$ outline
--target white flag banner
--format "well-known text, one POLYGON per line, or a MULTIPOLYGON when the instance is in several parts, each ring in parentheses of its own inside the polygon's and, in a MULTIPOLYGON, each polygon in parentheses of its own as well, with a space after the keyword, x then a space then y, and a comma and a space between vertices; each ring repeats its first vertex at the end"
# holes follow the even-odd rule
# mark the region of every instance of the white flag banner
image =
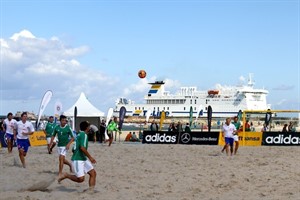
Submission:
POLYGON ((201 117, 203 114, 203 106, 201 105, 199 105, 197 115, 196 116, 196 120, 197 120, 200 113, 202 111, 201 117))
POLYGON ((152 112, 151 109, 148 109, 146 115, 146 122, 148 123, 151 113, 152 112))
MULTIPOLYGON (((108 124, 110 120, 113 115, 113 108, 109 108, 107 115, 106 122, 106 129, 108 126, 108 124)), ((105 140, 108 140, 109 138, 107 134, 107 131, 105 131, 105 140)))
POLYGON ((62 104, 59 100, 57 101, 56 102, 54 106, 54 113, 56 119, 57 117, 57 120, 62 112, 62 104))
POLYGON ((38 118, 36 126, 36 128, 38 128, 40 120, 41 117, 45 109, 52 97, 52 93, 53 94, 51 90, 48 90, 44 95, 41 102, 39 110, 38 118))

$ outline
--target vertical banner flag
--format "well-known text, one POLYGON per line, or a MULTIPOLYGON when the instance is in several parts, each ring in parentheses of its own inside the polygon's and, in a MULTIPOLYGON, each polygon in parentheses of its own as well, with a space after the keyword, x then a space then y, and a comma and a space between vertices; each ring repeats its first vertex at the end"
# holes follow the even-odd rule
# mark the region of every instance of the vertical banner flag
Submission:
POLYGON ((37 129, 39 125, 40 119, 47 105, 51 99, 52 95, 53 94, 51 90, 48 90, 44 95, 41 102, 39 110, 38 118, 36 126, 36 130, 37 129))
POLYGON ((190 106, 189 119, 190 127, 192 127, 193 117, 193 108, 194 107, 190 106))
POLYGON ((120 109, 119 114, 119 121, 118 128, 121 132, 123 124, 126 113, 126 109, 123 105, 120 109))
POLYGON ((62 111, 62 104, 59 100, 57 101, 56 102, 54 108, 54 114, 55 124, 60 115, 62 111))
POLYGON ((152 112, 150 108, 148 111, 147 109, 146 118, 146 123, 148 123, 151 113, 152 112))
POLYGON ((74 129, 76 129, 76 125, 77 111, 77 106, 75 106, 74 110, 74 114, 72 122, 72 127, 73 131, 77 131, 74 129))
POLYGON ((165 111, 163 111, 161 112, 160 121, 160 125, 159 129, 161 132, 163 124, 163 123, 165 119, 165 111))
POLYGON ((242 110, 239 110, 238 115, 237 113, 238 121, 242 121, 242 114, 243 114, 242 110))
POLYGON ((203 114, 203 106, 201 105, 200 104, 197 112, 196 119, 197 120, 200 114, 201 117, 203 114))
MULTIPOLYGON (((123 105, 120 109, 119 114, 119 122, 118 127, 119 131, 123 130, 122 129, 123 124, 126 113, 126 109, 123 105)), ((119 133, 119 143, 120 141, 120 136, 121 132, 120 131, 119 133)), ((115 140, 116 142, 116 138, 115 136, 115 140)))
MULTIPOLYGON (((107 115, 106 122, 106 127, 107 127, 110 120, 113 115, 113 108, 109 108, 107 115)), ((107 131, 105 131, 105 140, 108 140, 109 138, 107 134, 107 131)))
POLYGON ((209 133, 211 131, 211 127, 212 115, 212 108, 209 104, 207 112, 208 127, 208 129, 209 133))

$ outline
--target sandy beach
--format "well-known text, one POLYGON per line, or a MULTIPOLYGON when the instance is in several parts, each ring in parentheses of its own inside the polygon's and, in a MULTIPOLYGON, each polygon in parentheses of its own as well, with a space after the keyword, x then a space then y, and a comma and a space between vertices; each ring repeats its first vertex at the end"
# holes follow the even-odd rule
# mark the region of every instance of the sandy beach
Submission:
MULTIPOLYGON (((228 157, 220 152, 222 146, 188 145, 168 145, 115 142, 111 147, 102 144, 89 142, 89 150, 98 163, 94 165, 97 173, 97 181, 94 193, 83 192, 88 186, 88 174, 84 183, 75 183, 65 179, 61 184, 57 184, 58 158, 55 147, 53 154, 48 155, 45 146, 31 147, 26 158, 27 166, 26 170, 21 167, 16 147, 9 156, 5 148, 0 149, 0 164, 1 168, 0 185, 0 199, 56 199, 108 199, 125 200, 138 199, 142 200, 163 199, 167 200, 172 199, 186 200, 197 199, 300 199, 300 157, 300 147, 241 147, 237 156, 228 157)), ((68 173, 68 168, 64 166, 64 171, 68 173)), ((67 159, 71 157, 70 150, 67 159)))

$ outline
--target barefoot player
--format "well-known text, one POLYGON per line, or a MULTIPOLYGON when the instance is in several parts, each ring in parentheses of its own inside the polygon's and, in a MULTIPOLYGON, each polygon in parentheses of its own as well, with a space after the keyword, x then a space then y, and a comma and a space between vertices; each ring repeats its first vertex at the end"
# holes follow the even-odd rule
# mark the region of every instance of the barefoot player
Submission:
POLYGON ((54 129, 51 140, 50 147, 51 145, 52 147, 55 136, 57 135, 58 141, 57 147, 59 156, 59 177, 63 176, 62 175, 63 165, 65 164, 69 166, 71 173, 72 171, 72 166, 70 162, 65 158, 68 150, 71 144, 74 140, 73 134, 71 129, 67 122, 66 116, 62 115, 60 117, 60 125, 57 125, 54 129))
POLYGON ((52 144, 52 146, 50 146, 52 134, 56 125, 56 123, 54 123, 54 117, 52 116, 50 116, 48 120, 48 122, 45 128, 44 132, 46 136, 47 142, 48 153, 51 154, 52 152, 52 150, 56 144, 56 137, 54 140, 52 144))
POLYGON ((13 120, 13 115, 11 112, 7 114, 7 118, 4 120, 3 125, 6 138, 7 142, 8 153, 11 153, 13 148, 14 134, 16 128, 17 122, 14 118, 13 120))
POLYGON ((87 150, 88 148, 88 138, 87 134, 89 133, 90 126, 89 122, 85 121, 84 121, 80 123, 80 131, 77 136, 73 148, 72 164, 73 164, 75 176, 67 173, 64 173, 58 180, 59 183, 63 180, 67 178, 75 182, 76 182, 80 183, 84 181, 86 172, 90 176, 89 181, 89 188, 92 192, 93 191, 96 183, 96 172, 93 167, 92 163, 95 164, 96 160, 91 156, 87 150))
POLYGON ((17 146, 19 151, 19 155, 23 168, 27 167, 26 166, 25 162, 25 158, 29 148, 30 144, 29 140, 28 135, 32 135, 34 132, 34 128, 32 124, 33 123, 28 122, 27 119, 27 113, 25 112, 24 111, 21 115, 21 121, 17 122, 17 132, 18 134, 15 133, 15 137, 17 140, 17 146))
POLYGON ((231 118, 226 118, 226 121, 224 125, 223 126, 222 131, 222 135, 225 140, 225 146, 226 154, 229 155, 229 146, 230 148, 230 155, 234 154, 233 153, 233 143, 234 141, 233 136, 236 131, 236 127, 231 123, 231 118))

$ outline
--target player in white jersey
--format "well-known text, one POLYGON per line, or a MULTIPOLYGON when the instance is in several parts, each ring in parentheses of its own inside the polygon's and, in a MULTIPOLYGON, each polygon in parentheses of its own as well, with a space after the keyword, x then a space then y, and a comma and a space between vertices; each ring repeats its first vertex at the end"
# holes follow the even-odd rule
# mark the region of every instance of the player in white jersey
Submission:
POLYGON ((19 156, 21 161, 24 168, 26 167, 25 162, 25 158, 29 148, 30 144, 28 136, 33 134, 34 132, 34 128, 32 124, 33 123, 28 122, 27 119, 27 113, 25 112, 24 111, 21 115, 21 121, 17 122, 17 132, 18 134, 14 136, 17 138, 17 144, 19 152, 19 156))
POLYGON ((236 129, 235 125, 229 122, 231 122, 231 118, 226 118, 226 121, 224 125, 223 126, 222 131, 222 135, 225 140, 225 144, 226 154, 229 155, 229 146, 230 148, 230 155, 234 154, 233 153, 233 144, 234 140, 233 137, 235 132, 236 134, 236 129))
POLYGON ((12 113, 8 113, 6 118, 3 123, 4 127, 5 137, 7 138, 5 138, 7 142, 8 153, 11 153, 13 148, 14 142, 14 135, 16 128, 17 122, 14 118, 13 120, 13 115, 12 113))

